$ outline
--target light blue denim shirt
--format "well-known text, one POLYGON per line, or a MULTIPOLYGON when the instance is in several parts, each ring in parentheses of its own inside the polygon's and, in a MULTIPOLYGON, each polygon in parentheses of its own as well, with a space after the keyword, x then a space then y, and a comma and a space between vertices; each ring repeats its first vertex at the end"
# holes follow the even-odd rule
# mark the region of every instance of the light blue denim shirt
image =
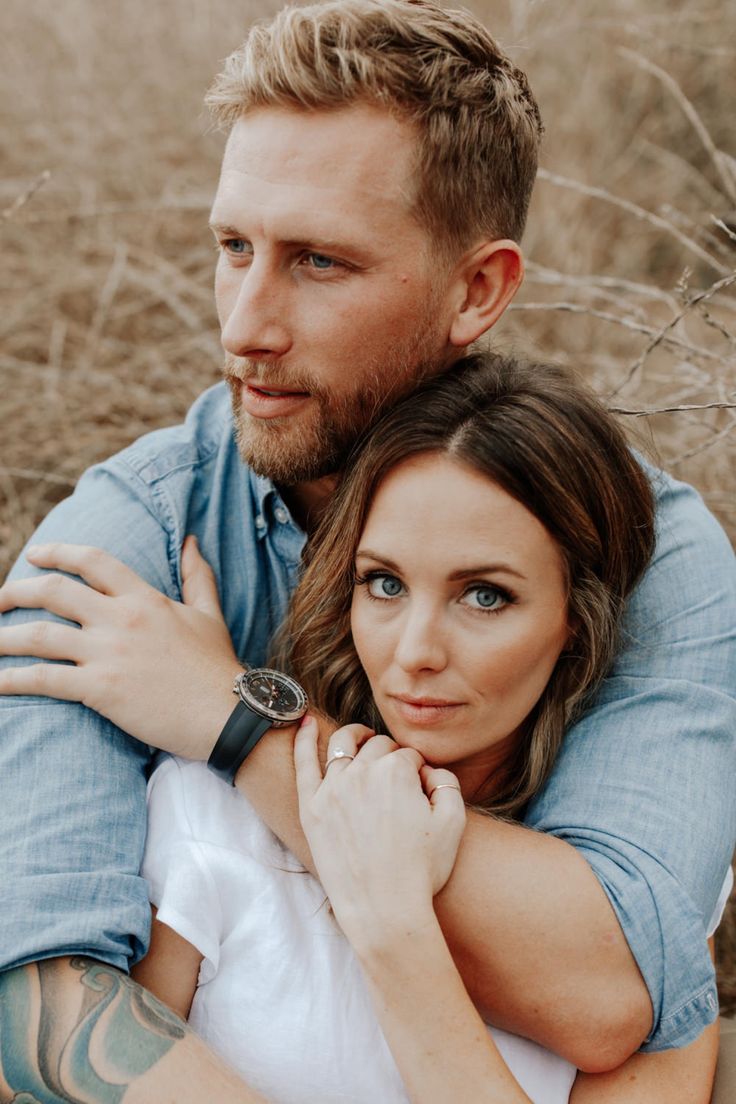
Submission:
MULTIPOLYGON (((736 841, 736 569, 730 544, 693 490, 653 472, 658 498, 658 547, 655 560, 631 602, 622 650, 591 711, 568 734, 553 776, 528 811, 527 824, 563 838, 585 855, 606 891, 649 988, 654 1009, 654 1028, 646 1050, 688 1043, 716 1016, 717 998, 704 933, 736 841)), ((138 874, 145 832, 145 785, 152 752, 80 705, 37 698, 0 698, 0 881, 3 903, 0 930, 0 968, 70 953, 85 954, 126 969, 146 951, 150 920, 147 886, 138 874)), ((58 506, 38 529, 35 541, 65 540, 107 548, 171 598, 181 598, 180 551, 184 536, 193 532, 214 572, 237 654, 254 665, 264 662, 297 576, 304 538, 272 484, 249 471, 240 460, 233 440, 228 392, 220 384, 199 398, 183 426, 154 432, 83 476, 73 496, 58 506)), ((39 611, 14 611, 2 620, 38 619, 39 611)), ((14 576, 34 571, 21 559, 14 576)))

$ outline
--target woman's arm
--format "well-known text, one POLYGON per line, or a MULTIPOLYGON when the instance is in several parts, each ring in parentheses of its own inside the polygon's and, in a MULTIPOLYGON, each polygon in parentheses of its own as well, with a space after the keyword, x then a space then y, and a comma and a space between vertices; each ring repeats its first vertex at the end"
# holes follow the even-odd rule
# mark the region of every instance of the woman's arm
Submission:
POLYGON ((530 1104, 530 1100, 507 1067, 465 989, 433 910, 433 898, 450 875, 464 825, 464 806, 457 779, 448 771, 429 768, 415 750, 400 748, 386 736, 373 736, 357 747, 367 730, 353 724, 338 730, 330 740, 324 779, 318 758, 316 720, 308 716, 297 733, 294 752, 301 821, 319 874, 336 918, 361 963, 381 1026, 413 1104, 445 1104, 450 1100, 471 1101, 475 1104, 530 1104))
POLYGON ((147 955, 131 969, 131 977, 179 1015, 183 1020, 187 1021, 196 989, 200 966, 204 956, 178 933, 157 919, 156 909, 152 908, 153 919, 150 945, 147 955))

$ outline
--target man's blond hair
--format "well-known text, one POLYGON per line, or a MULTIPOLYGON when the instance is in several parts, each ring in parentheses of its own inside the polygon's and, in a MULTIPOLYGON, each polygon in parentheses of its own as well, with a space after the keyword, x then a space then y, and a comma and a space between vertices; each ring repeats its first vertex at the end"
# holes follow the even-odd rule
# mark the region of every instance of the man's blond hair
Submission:
POLYGON ((259 106, 284 106, 307 110, 337 109, 361 101, 383 106, 414 126, 418 134, 413 212, 442 249, 464 249, 478 240, 521 239, 535 175, 542 122, 525 74, 513 65, 481 23, 468 12, 443 9, 431 0, 329 0, 308 7, 286 7, 270 21, 254 24, 244 44, 229 57, 206 97, 217 122, 229 129, 240 116, 259 106))

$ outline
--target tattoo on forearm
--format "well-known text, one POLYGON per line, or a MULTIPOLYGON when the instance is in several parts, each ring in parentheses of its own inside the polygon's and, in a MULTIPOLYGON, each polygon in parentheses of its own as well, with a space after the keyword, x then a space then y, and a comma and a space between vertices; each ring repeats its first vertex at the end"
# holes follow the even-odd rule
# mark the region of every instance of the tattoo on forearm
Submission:
POLYGON ((154 1066, 187 1031, 182 1021, 151 994, 116 969, 90 959, 75 957, 68 961, 54 959, 11 970, 0 980, 0 1087, 3 1079, 10 1091, 1 1089, 3 1104, 119 1104, 130 1084, 154 1066), (79 973, 81 988, 76 1008, 69 1008, 69 986, 63 975, 70 967, 79 973))

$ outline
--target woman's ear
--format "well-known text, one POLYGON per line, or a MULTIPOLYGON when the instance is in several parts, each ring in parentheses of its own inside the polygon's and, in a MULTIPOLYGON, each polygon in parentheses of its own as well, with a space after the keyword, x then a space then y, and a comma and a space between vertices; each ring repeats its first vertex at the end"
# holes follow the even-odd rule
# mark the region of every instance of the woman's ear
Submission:
POLYGON ((515 294, 522 281, 524 273, 523 256, 517 242, 505 239, 481 244, 463 257, 458 266, 457 299, 456 311, 451 325, 449 337, 452 345, 459 348, 464 348, 473 343, 495 324, 515 294))

